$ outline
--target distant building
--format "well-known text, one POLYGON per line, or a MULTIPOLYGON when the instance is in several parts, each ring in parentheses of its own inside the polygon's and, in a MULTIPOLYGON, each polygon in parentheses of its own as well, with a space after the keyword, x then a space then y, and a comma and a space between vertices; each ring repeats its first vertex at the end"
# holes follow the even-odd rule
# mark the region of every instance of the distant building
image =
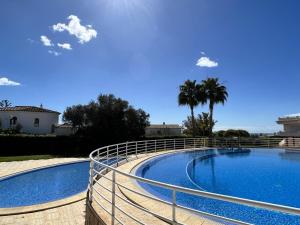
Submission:
POLYGON ((16 106, 12 107, 8 107, 0 108, 0 113, 1 129, 5 130, 8 129, 16 129, 17 127, 21 128, 21 132, 25 133, 34 134, 50 134, 54 132, 55 125, 59 124, 58 123, 59 112, 53 111, 42 107, 28 106, 16 106))
POLYGON ((76 133, 77 129, 78 128, 74 128, 71 124, 65 123, 63 124, 59 124, 55 126, 54 131, 55 135, 60 136, 68 136, 76 133))
POLYGON ((300 113, 296 114, 287 115, 282 117, 279 117, 277 123, 283 125, 283 132, 279 132, 278 135, 281 136, 291 136, 295 137, 300 136, 300 113))
POLYGON ((154 124, 147 127, 145 131, 146 137, 157 136, 178 136, 182 135, 182 127, 177 124, 168 124, 162 123, 164 124, 154 124))

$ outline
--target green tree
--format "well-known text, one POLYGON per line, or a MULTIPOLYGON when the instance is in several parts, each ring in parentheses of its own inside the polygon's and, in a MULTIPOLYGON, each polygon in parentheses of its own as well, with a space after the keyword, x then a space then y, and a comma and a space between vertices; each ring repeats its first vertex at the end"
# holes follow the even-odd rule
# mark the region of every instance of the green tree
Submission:
MULTIPOLYGON (((210 126, 209 113, 202 112, 202 114, 198 114, 198 115, 195 119, 195 135, 198 136, 208 136, 210 133, 210 126)), ((192 134, 192 121, 191 116, 188 116, 187 120, 183 121, 184 126, 186 129, 184 132, 189 135, 192 134)), ((216 122, 217 121, 213 121, 214 125, 216 122)))
POLYGON ((63 118, 62 118, 64 122, 71 122, 73 127, 79 127, 79 128, 83 126, 85 122, 85 116, 86 106, 80 105, 74 105, 70 107, 67 107, 63 114, 63 118))
POLYGON ((125 125, 127 133, 126 136, 131 139, 135 140, 140 138, 142 134, 143 137, 145 133, 145 128, 150 125, 149 121, 148 120, 149 116, 146 112, 141 109, 139 109, 137 110, 130 106, 126 111, 125 116, 126 120, 125 121, 125 125))
POLYGON ((220 104, 218 103, 224 104, 227 99, 228 95, 227 90, 225 86, 219 83, 219 79, 217 78, 207 78, 206 80, 202 80, 200 87, 201 92, 203 89, 205 96, 206 100, 209 101, 209 111, 210 131, 210 135, 212 135, 213 125, 214 125, 213 118, 213 113, 215 104, 220 104))
POLYGON ((215 135, 218 137, 250 137, 250 133, 248 131, 240 129, 234 130, 236 129, 229 129, 227 130, 222 130, 215 132, 215 135))
POLYGON ((225 135, 226 131, 224 130, 220 130, 218 131, 217 131, 213 134, 217 137, 225 137, 225 135))
POLYGON ((239 130, 230 129, 226 131, 224 135, 224 137, 250 137, 250 134, 245 130, 237 129, 239 130))
POLYGON ((192 133, 193 137, 194 136, 196 135, 195 124, 194 109, 199 103, 203 104, 205 102, 204 93, 202 87, 198 84, 196 84, 196 80, 192 81, 190 80, 186 80, 182 86, 181 84, 179 88, 178 103, 180 105, 187 105, 190 107, 191 113, 192 133))
POLYGON ((122 141, 139 139, 145 135, 145 130, 146 126, 149 126, 149 115, 141 109, 136 109, 130 106, 128 102, 120 98, 116 98, 115 96, 110 94, 111 95, 99 95, 97 101, 92 101, 86 105, 80 105, 69 107, 66 110, 63 115, 64 121, 69 122, 78 127, 77 135, 81 135, 101 141, 101 144, 107 144, 122 141))
POLYGON ((198 125, 201 132, 201 135, 204 136, 209 136, 210 134, 210 125, 214 126, 217 121, 213 120, 211 123, 210 118, 210 114, 208 113, 202 112, 202 115, 199 114, 198 117, 198 125))

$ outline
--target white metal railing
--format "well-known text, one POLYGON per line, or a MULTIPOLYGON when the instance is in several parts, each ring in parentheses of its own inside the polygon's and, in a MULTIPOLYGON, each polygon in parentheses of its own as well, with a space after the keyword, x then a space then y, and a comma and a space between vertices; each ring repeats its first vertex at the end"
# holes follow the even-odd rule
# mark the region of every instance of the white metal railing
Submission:
POLYGON ((119 170, 118 166, 132 160, 146 156, 150 153, 162 151, 196 149, 206 147, 229 148, 252 148, 250 147, 277 148, 300 149, 300 138, 267 138, 189 138, 171 139, 149 140, 144 141, 128 142, 107 146, 97 149, 90 154, 90 168, 89 191, 89 201, 91 205, 92 201, 105 211, 111 216, 111 224, 115 224, 115 221, 124 224, 121 219, 116 216, 116 210, 122 213, 129 218, 139 224, 145 224, 123 209, 116 203, 116 198, 148 214, 162 219, 172 224, 177 224, 176 213, 176 209, 183 209, 197 214, 211 217, 226 222, 237 224, 250 224, 248 223, 200 211, 178 204, 176 198, 177 193, 184 193, 192 195, 239 204, 243 205, 292 214, 300 215, 300 209, 286 206, 240 198, 203 191, 186 188, 143 178, 119 170), (159 212, 155 212, 133 203, 116 192, 116 185, 125 189, 131 192, 150 199, 167 204, 172 208, 172 214, 171 218, 160 215, 159 212), (144 183, 169 190, 172 194, 172 201, 169 202, 128 187, 116 180, 116 174, 144 183), (96 184, 107 191, 112 194, 110 200, 94 188, 96 184), (108 180, 111 184, 111 189, 104 186, 99 182, 100 178, 108 180), (101 203, 100 198, 110 205, 109 210, 105 205, 101 203), (113 173, 111 178, 104 176, 109 172, 113 173))

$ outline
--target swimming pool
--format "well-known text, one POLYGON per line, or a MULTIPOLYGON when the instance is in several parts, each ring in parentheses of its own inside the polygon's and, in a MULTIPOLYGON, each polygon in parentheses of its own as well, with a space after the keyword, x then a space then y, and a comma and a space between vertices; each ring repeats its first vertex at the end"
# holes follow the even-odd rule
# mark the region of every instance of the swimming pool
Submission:
MULTIPOLYGON (((272 203, 300 208, 300 153, 289 151, 282 149, 258 149, 238 149, 232 150, 220 149, 216 149, 193 151, 188 151, 170 154, 166 154, 148 160, 139 166, 136 170, 136 175, 153 180, 180 186, 227 195, 272 203)), ((282 224, 289 225, 300 224, 300 217, 292 215, 251 207, 244 206, 232 203, 200 197, 196 197, 188 194, 181 193, 177 193, 176 199, 179 204, 203 211, 255 224, 282 224)), ((165 200, 171 201, 172 193, 168 190, 153 186, 149 184, 139 183, 142 187, 152 194, 165 200)))
POLYGON ((77 194, 86 190, 87 188, 89 176, 89 161, 84 161, 82 162, 70 163, 38 169, 19 174, 2 179, 0 179, 0 208, 9 208, 22 206, 26 206, 44 203, 61 199, 77 194))

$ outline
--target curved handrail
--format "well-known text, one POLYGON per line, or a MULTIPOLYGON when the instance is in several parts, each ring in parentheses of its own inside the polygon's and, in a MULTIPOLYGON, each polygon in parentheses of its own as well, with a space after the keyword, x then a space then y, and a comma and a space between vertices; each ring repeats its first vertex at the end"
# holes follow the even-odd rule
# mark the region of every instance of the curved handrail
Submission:
MULTIPOLYGON (((152 180, 121 171, 122 170, 117 169, 119 162, 119 157, 124 157, 126 154, 126 160, 128 160, 128 155, 132 155, 137 156, 148 152, 148 143, 154 142, 155 148, 151 150, 158 151, 157 143, 164 143, 164 150, 179 150, 175 146, 184 147, 179 149, 190 149, 202 147, 216 147, 225 145, 230 141, 235 143, 237 147, 243 147, 243 143, 241 139, 222 139, 200 138, 181 138, 179 139, 166 139, 126 142, 102 147, 95 150, 89 156, 91 161, 90 172, 89 192, 91 202, 93 199, 93 187, 95 175, 102 175, 99 171, 94 171, 94 165, 101 166, 102 170, 113 171, 113 178, 116 173, 138 181, 152 185, 170 190, 173 194, 172 204, 173 218, 171 222, 176 223, 175 212, 176 207, 188 209, 190 208, 176 205, 176 192, 179 192, 207 198, 229 202, 243 205, 292 214, 300 215, 300 208, 291 207, 259 201, 241 198, 204 191, 187 188, 152 180), (112 156, 117 158, 116 164, 110 165, 107 162, 112 156), (138 152, 138 144, 143 143, 143 152, 138 152), (120 146, 125 147, 125 154, 123 148, 122 154, 119 155, 118 151, 120 146), (166 149, 166 145, 170 146, 170 143, 166 143, 170 140, 172 142, 174 149, 170 148, 166 149), (135 148, 131 148, 129 153, 128 145, 135 145, 135 148), (109 153, 110 150, 117 155, 109 153), (100 152, 103 157, 100 159, 100 152), (136 151, 132 154, 132 150, 136 151), (199 145, 200 142, 204 145, 199 145), (104 163, 105 159, 106 163, 104 163)), ((262 145, 257 146, 253 145, 252 147, 287 147, 285 146, 279 146, 279 142, 284 138, 269 138, 267 139, 246 139, 243 141, 251 140, 251 143, 256 143, 256 141, 264 141, 262 145)), ((216 215, 210 215, 215 217, 239 224, 248 224, 246 223, 228 218, 221 217, 216 215)), ((300 137, 299 139, 293 140, 293 143, 298 142, 299 146, 296 147, 300 149, 300 137)), ((116 219, 112 209, 112 221, 116 219)), ((197 211, 202 214, 206 213, 191 209, 189 210, 193 212, 197 211)), ((111 184, 115 184, 114 179, 111 184)))

